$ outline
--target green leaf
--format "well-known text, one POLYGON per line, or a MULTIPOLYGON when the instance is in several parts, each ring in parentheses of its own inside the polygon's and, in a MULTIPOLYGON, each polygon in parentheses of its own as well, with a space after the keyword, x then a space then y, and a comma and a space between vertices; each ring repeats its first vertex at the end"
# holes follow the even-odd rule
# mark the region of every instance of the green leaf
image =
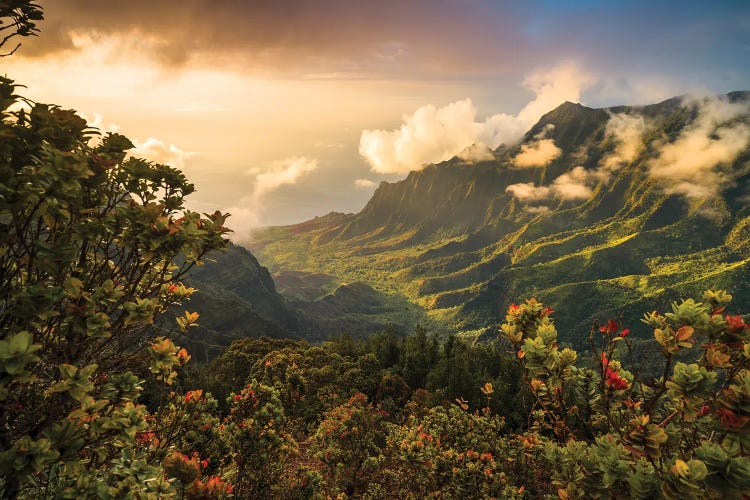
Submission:
POLYGON ((63 283, 63 287, 69 296, 73 298, 78 298, 81 296, 81 292, 83 288, 83 283, 78 278, 72 277, 68 277, 63 283))

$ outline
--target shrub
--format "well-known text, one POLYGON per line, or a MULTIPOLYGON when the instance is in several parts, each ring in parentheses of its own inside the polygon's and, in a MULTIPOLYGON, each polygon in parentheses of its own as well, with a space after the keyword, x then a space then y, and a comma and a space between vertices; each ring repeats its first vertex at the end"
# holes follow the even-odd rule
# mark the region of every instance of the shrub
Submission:
POLYGON ((132 143, 122 135, 108 134, 91 146, 98 133, 73 111, 23 100, 15 93, 18 86, 6 78, 0 78, 0 335, 0 488, 6 496, 50 494, 115 495, 129 487, 132 494, 156 495, 170 490, 157 459, 135 439, 148 428, 148 410, 137 402, 146 379, 161 391, 175 381, 175 369, 189 360, 189 354, 171 341, 170 334, 195 324, 199 314, 187 312, 166 324, 161 320, 163 313, 189 297, 194 290, 182 285, 179 280, 210 251, 224 247, 225 215, 218 212, 205 217, 182 208, 185 197, 195 189, 177 169, 125 156, 132 143), (172 263, 179 255, 185 257, 179 267, 172 263))
POLYGON ((516 348, 527 381, 535 398, 532 448, 543 451, 537 466, 550 471, 551 489, 556 487, 559 498, 610 497, 613 493, 630 498, 741 498, 750 492, 750 374, 750 326, 739 316, 727 315, 725 309, 732 297, 723 291, 704 293, 702 303, 689 299, 673 304, 671 313, 651 312, 642 320, 653 328, 654 338, 663 356, 663 376, 654 381, 642 381, 624 367, 618 357, 631 358, 628 331, 612 320, 590 334, 595 369, 577 368, 575 351, 559 348, 551 311, 533 299, 510 307, 500 331, 516 348), (688 350, 695 352, 696 363, 674 362, 676 356, 688 350))
POLYGON ((365 394, 357 393, 345 403, 326 412, 323 419, 315 433, 310 439, 311 450, 324 467, 324 476, 332 493, 344 492, 348 495, 361 494, 365 489, 369 477, 377 471, 383 460, 383 449, 385 445, 385 430, 383 426, 381 414, 367 400, 365 394))

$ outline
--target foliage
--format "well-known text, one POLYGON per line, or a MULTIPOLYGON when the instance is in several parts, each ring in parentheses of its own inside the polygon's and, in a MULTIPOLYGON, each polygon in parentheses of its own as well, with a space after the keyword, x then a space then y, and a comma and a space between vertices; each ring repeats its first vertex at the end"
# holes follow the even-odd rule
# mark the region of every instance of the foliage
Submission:
POLYGON ((645 315, 643 321, 650 326, 664 359, 663 376, 654 381, 639 381, 617 358, 632 359, 629 331, 611 320, 591 334, 591 345, 595 360, 594 371, 575 367, 576 352, 558 347, 556 330, 548 309, 533 299, 509 308, 501 333, 518 349, 518 357, 535 399, 532 413, 535 447, 545 452, 541 461, 552 474, 551 480, 560 498, 610 497, 613 491, 626 498, 652 498, 659 495, 668 498, 741 498, 750 491, 750 414, 746 403, 750 398, 750 326, 739 316, 728 315, 725 310, 732 297, 723 291, 704 293, 702 303, 689 299, 673 303, 671 312, 662 314, 655 311, 645 315), (700 349, 695 363, 672 362, 679 352, 700 349), (600 350, 593 338, 600 334, 600 350))
MULTIPOLYGON (((73 111, 21 99, 11 79, 0 77, 0 496, 14 498, 310 498, 359 496, 370 498, 748 498, 750 489, 750 327, 742 316, 726 313, 732 297, 721 290, 678 302, 665 314, 654 311, 643 316, 663 361, 657 375, 640 359, 643 347, 617 319, 591 328, 587 356, 561 344, 551 309, 533 298, 508 308, 500 342, 451 337, 442 343, 422 326, 403 339, 390 330, 361 341, 343 334, 318 346, 294 340, 244 339, 233 343, 220 358, 177 373, 192 357, 174 341, 199 323, 198 312, 174 311, 196 291, 181 280, 212 251, 225 248, 225 214, 201 215, 182 208, 193 187, 176 169, 126 156, 133 143, 117 133, 101 136, 73 111)), ((634 217, 590 229, 577 227, 541 242, 523 241, 550 233, 542 220, 524 218, 510 200, 492 222, 506 236, 483 235, 478 241, 442 234, 425 248, 402 245, 415 234, 382 234, 401 251, 407 293, 449 308, 475 293, 472 283, 500 265, 514 286, 550 286, 572 275, 593 280, 617 261, 617 272, 639 272, 643 264, 623 249, 651 256, 654 249, 681 250, 686 232, 699 239, 689 217, 675 224, 665 241, 645 241, 631 233, 657 216, 657 209, 634 210, 634 217), (447 244, 482 253, 481 262, 446 255, 447 244), (566 250, 583 242, 589 247, 570 256, 566 250)), ((0 49, 14 37, 35 35, 42 9, 27 0, 0 1, 0 49)), ((341 307, 379 295, 360 285, 347 287, 326 304, 341 307)), ((394 259, 358 251, 374 264, 370 279, 383 280, 394 273, 394 259)), ((692 277, 663 255, 647 263, 663 272, 650 275, 692 277)), ((608 206, 601 197, 579 213, 585 225, 608 206)), ((348 216, 332 215, 338 227, 380 234, 369 223, 341 224, 348 216)), ((611 300, 611 289, 597 284, 587 303, 611 300)), ((656 204, 668 202, 634 182, 629 189, 656 204)), ((725 242, 736 252, 744 251, 738 235, 743 223, 730 232, 725 242)), ((581 118, 594 133, 602 128, 602 113, 581 118)), ((721 259, 741 259, 724 271, 742 272, 746 257, 722 254, 721 259)), ((568 104, 547 116, 589 113, 568 104)), ((693 264, 715 258, 711 251, 690 253, 693 264)), ((730 228, 726 223, 708 236, 719 242, 730 228)), ((363 266, 354 258, 346 271, 360 277, 363 266)), ((249 277, 272 283, 266 271, 249 277)), ((273 293, 273 311, 285 311, 273 293)), ((443 213, 455 224, 465 218, 443 213)), ((415 178, 443 170, 431 167, 415 178)))
POLYGON ((368 478, 374 474, 383 460, 383 449, 385 445, 385 431, 382 421, 382 415, 367 400, 365 394, 357 393, 345 403, 326 412, 323 420, 310 440, 311 450, 316 458, 324 464, 324 476, 332 492, 345 492, 348 496, 361 494, 368 482, 368 478))
MULTIPOLYGON (((21 37, 36 36, 40 30, 36 27, 36 21, 44 20, 42 8, 37 4, 29 0, 0 0, 0 50, 15 37, 21 37)), ((22 45, 19 43, 7 53, 0 52, 0 57, 5 57, 13 54, 22 45)))
POLYGON ((266 498, 271 497, 284 473, 291 456, 296 453, 297 444, 285 430, 285 417, 278 391, 268 386, 253 381, 238 393, 230 396, 232 406, 229 415, 220 428, 222 440, 226 442, 230 452, 232 471, 237 494, 247 498, 266 498))
POLYGON ((490 413, 488 409, 482 412, 469 413, 458 406, 453 405, 448 408, 434 407, 422 415, 412 415, 404 425, 392 426, 388 436, 388 449, 391 466, 399 472, 395 475, 394 486, 400 492, 408 492, 418 498, 437 497, 460 498, 487 498, 492 497, 513 498, 519 495, 518 488, 510 484, 506 473, 504 459, 519 455, 520 445, 497 438, 504 432, 504 419, 490 413))
POLYGON ((184 331, 198 320, 198 314, 186 312, 170 325, 162 320, 163 313, 189 297, 195 291, 181 284, 182 277, 210 251, 224 247, 224 215, 220 213, 205 216, 183 209, 184 198, 195 189, 178 170, 126 156, 131 141, 120 135, 108 134, 96 141, 97 132, 72 111, 25 100, 16 95, 17 84, 0 77, 0 301, 0 406, 0 487, 5 495, 37 496, 40 491, 63 496, 82 494, 116 496, 125 490, 134 495, 152 496, 171 491, 156 457, 137 441, 140 433, 149 430, 149 411, 137 402, 146 382, 161 391, 175 382, 176 369, 191 358, 168 337, 175 331, 184 331), (185 256, 180 267, 172 264, 177 255, 185 256))

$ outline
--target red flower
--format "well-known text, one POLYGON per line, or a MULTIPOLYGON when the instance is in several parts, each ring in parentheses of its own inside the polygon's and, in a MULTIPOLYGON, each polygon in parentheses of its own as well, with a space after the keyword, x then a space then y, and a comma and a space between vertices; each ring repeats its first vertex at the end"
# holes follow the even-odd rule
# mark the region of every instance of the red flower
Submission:
POLYGON ((612 334, 618 331, 619 327, 617 323, 610 319, 611 320, 608 320, 607 324, 600 327, 599 330, 602 333, 608 334, 612 334))
POLYGON ((139 432, 136 436, 136 442, 143 444, 149 445, 152 443, 156 436, 155 432, 151 431, 147 431, 143 432, 139 432))
POLYGON ((242 398, 243 397, 239 394, 235 394, 234 397, 234 401, 240 401, 242 398))
POLYGON ((630 330, 628 329, 623 329, 620 333, 620 337, 625 337, 630 334, 630 330))
POLYGON ((168 293, 174 293, 178 290, 178 286, 174 284, 170 284, 168 287, 168 293))
POLYGON ((716 410, 717 416, 722 426, 727 429, 737 429, 742 428, 746 425, 750 419, 750 417, 737 415, 731 410, 725 408, 721 408, 716 410))
POLYGON ((606 373, 605 383, 609 386, 616 390, 623 390, 628 388, 629 384, 627 380, 619 376, 619 371, 615 370, 612 370, 607 366, 606 373))
POLYGON ((745 329, 747 326, 745 322, 741 316, 732 316, 726 315, 726 320, 729 326, 730 332, 734 333, 738 333, 745 329))
POLYGON ((189 391, 186 393, 185 400, 186 403, 194 402, 198 402, 202 396, 203 392, 203 390, 192 390, 194 391, 189 391))
POLYGON ((541 316, 544 317, 548 316, 554 313, 554 309, 550 307, 545 307, 541 312, 541 316))
POLYGON ((179 349, 176 355, 178 359, 181 364, 184 364, 191 359, 191 357, 188 352, 185 348, 180 348, 182 349, 179 349))

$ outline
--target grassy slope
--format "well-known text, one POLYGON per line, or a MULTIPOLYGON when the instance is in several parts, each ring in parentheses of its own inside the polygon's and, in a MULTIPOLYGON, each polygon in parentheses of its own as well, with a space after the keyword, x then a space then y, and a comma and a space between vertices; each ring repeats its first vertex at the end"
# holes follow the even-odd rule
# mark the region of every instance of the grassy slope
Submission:
MULTIPOLYGON (((328 274, 346 282, 363 282, 390 296, 400 296, 425 309, 433 323, 464 330, 479 330, 497 322, 508 303, 533 295, 556 307, 564 338, 581 338, 591 320, 625 312, 631 322, 644 311, 684 295, 696 295, 705 288, 724 287, 746 299, 750 299, 745 283, 748 273, 750 215, 741 200, 747 193, 747 176, 723 199, 690 201, 665 194, 644 174, 654 142, 678 133, 691 117, 689 112, 669 101, 639 110, 654 119, 655 129, 646 139, 646 150, 634 163, 622 169, 611 183, 598 185, 591 198, 582 203, 557 203, 547 215, 533 215, 504 191, 507 184, 552 178, 580 164, 592 169, 613 146, 603 133, 608 116, 605 112, 567 104, 547 115, 528 133, 527 140, 549 123, 555 124, 554 138, 565 154, 545 169, 516 169, 507 164, 513 149, 496 160, 466 167, 456 160, 415 172, 400 183, 382 185, 360 215, 331 214, 297 226, 269 228, 259 234, 251 248, 272 271, 293 270, 328 274)), ((382 311, 387 321, 397 322, 408 317, 382 311)))

